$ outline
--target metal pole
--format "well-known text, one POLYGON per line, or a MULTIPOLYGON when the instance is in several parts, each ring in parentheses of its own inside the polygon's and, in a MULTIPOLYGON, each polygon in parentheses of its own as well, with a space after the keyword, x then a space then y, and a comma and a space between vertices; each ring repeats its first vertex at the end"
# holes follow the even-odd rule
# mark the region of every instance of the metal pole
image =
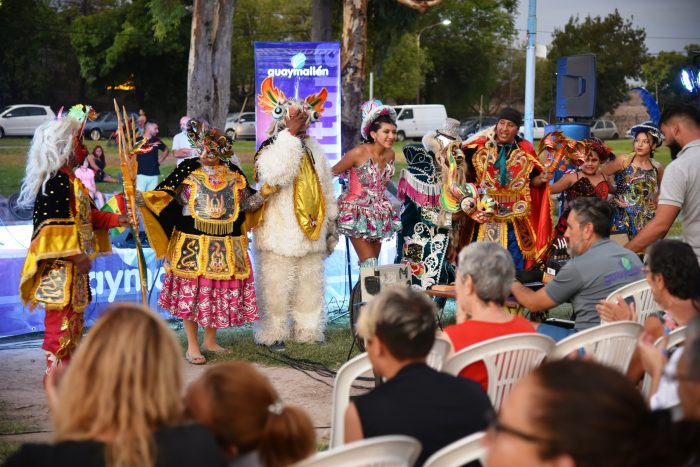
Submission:
POLYGON ((420 90, 422 78, 422 67, 420 57, 420 34, 427 28, 424 28, 418 32, 416 36, 416 40, 418 64, 419 78, 419 82, 417 87, 416 98, 416 104, 420 104, 420 90))
POLYGON ((374 76, 373 72, 370 72, 369 77, 369 99, 371 102, 374 98, 373 89, 373 82, 374 76))
POLYGON ((536 0, 529 0, 528 31, 527 29, 528 42, 526 54, 526 73, 525 94, 524 117, 524 138, 533 143, 534 106, 535 64, 536 60, 535 51, 536 29, 536 0))

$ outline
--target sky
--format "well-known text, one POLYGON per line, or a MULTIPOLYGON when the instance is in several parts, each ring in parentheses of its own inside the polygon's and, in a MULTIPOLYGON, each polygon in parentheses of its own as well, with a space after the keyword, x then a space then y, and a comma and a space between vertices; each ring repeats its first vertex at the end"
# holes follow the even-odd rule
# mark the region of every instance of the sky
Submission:
MULTIPOLYGON (((536 43, 549 45, 551 41, 551 34, 555 28, 562 29, 571 16, 578 16, 582 20, 588 15, 605 17, 617 8, 623 19, 631 19, 634 26, 645 29, 647 35, 646 44, 649 54, 656 54, 660 51, 683 51, 685 45, 693 43, 700 44, 700 0, 536 0, 537 8, 537 30, 536 43)), ((520 0, 516 22, 518 33, 518 42, 526 40, 529 0, 520 0)))

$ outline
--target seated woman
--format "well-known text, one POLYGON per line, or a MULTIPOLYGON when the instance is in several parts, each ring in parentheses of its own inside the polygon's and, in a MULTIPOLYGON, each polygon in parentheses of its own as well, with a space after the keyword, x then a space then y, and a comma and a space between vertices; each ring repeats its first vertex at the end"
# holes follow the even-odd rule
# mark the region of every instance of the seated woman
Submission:
POLYGON ((56 371, 49 373, 46 382, 46 392, 54 422, 54 444, 27 444, 9 458, 4 466, 43 466, 78 465, 87 467, 118 466, 225 466, 225 460, 217 448, 216 440, 204 426, 193 424, 182 424, 182 366, 179 344, 175 335, 160 316, 144 306, 123 302, 111 305, 90 331, 78 349, 60 382, 56 371))
MULTIPOLYGON (((484 242, 475 242, 465 247, 460 251, 455 285, 457 305, 456 316, 457 324, 446 327, 442 337, 450 342, 455 352, 485 340, 510 334, 535 332, 534 326, 521 316, 514 316, 505 310, 504 306, 515 276, 515 266, 511 255, 506 249, 496 243, 484 242)), ((460 376, 472 379, 480 383, 486 392, 488 386, 487 371, 482 361, 468 366, 460 372, 460 376)))
POLYGON ((353 398, 345 414, 345 441, 349 442, 372 437, 396 434, 408 435, 420 441, 423 449, 416 465, 422 465, 429 456, 446 445, 485 428, 485 416, 491 409, 490 401, 483 390, 473 381, 438 372, 426 365, 426 359, 434 343, 436 330, 435 305, 425 294, 410 288, 396 288, 383 291, 372 299, 361 314, 358 323, 358 333, 365 341, 365 346, 375 374, 385 378, 386 382, 367 394, 353 398))
POLYGON ((248 363, 238 361, 218 364, 210 368, 191 384, 185 397, 186 411, 193 418, 213 431, 225 456, 229 461, 228 467, 262 466, 269 467, 281 467, 293 464, 311 455, 316 447, 313 425, 307 414, 300 408, 284 405, 269 380, 248 363))
MULTIPOLYGON (((644 271, 654 299, 664 312, 660 315, 648 318, 645 323, 645 333, 641 336, 638 351, 633 358, 627 375, 634 381, 638 381, 642 375, 642 369, 652 375, 651 404, 652 408, 665 408, 678 404, 677 383, 671 376, 675 374, 678 362, 683 352, 682 348, 674 352, 668 360, 652 345, 657 339, 675 327, 687 325, 689 321, 700 314, 700 266, 691 246, 678 240, 663 239, 653 243, 646 254, 644 271), (663 378, 664 372, 670 376, 663 378)), ((614 300, 601 302, 596 308, 603 321, 635 320, 634 309, 619 296, 614 300)))
POLYGON ((95 203, 96 206, 99 210, 105 203, 104 195, 97 189, 95 182, 95 174, 88 164, 87 158, 83 163, 83 164, 75 169, 75 175, 82 183, 88 191, 90 196, 95 203))
POLYGON ((91 154, 88 154, 87 159, 90 167, 95 173, 95 182, 99 183, 103 182, 114 183, 120 183, 117 179, 106 173, 104 170, 106 166, 106 160, 103 148, 99 145, 96 145, 91 154))
POLYGON ((545 364, 518 382, 504 402, 498 415, 491 423, 486 440, 488 451, 486 467, 524 466, 619 467, 666 466, 677 465, 671 458, 671 451, 663 444, 665 418, 653 415, 646 406, 638 390, 617 371, 596 363, 578 360, 561 360, 545 364))

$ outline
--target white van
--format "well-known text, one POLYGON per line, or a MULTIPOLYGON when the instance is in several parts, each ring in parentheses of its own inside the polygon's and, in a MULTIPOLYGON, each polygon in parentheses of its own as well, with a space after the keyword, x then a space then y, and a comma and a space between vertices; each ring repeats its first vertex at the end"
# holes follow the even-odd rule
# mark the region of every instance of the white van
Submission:
POLYGON ((397 114, 397 140, 402 141, 407 138, 421 138, 427 133, 442 128, 447 117, 447 113, 444 105, 400 105, 394 107, 397 114))

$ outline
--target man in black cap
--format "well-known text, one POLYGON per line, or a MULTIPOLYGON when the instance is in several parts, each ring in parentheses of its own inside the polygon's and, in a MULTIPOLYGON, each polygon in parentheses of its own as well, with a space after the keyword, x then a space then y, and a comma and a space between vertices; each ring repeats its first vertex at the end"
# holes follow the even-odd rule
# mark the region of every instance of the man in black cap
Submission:
POLYGON ((477 138, 464 144, 463 148, 469 167, 469 180, 482 187, 499 204, 493 215, 482 214, 475 220, 465 219, 460 228, 459 248, 472 241, 489 241, 498 243, 507 248, 513 257, 517 269, 528 269, 543 259, 553 237, 553 225, 551 217, 548 182, 552 177, 539 160, 531 143, 516 136, 523 119, 520 112, 512 108, 505 108, 500 113, 496 126, 477 138))

